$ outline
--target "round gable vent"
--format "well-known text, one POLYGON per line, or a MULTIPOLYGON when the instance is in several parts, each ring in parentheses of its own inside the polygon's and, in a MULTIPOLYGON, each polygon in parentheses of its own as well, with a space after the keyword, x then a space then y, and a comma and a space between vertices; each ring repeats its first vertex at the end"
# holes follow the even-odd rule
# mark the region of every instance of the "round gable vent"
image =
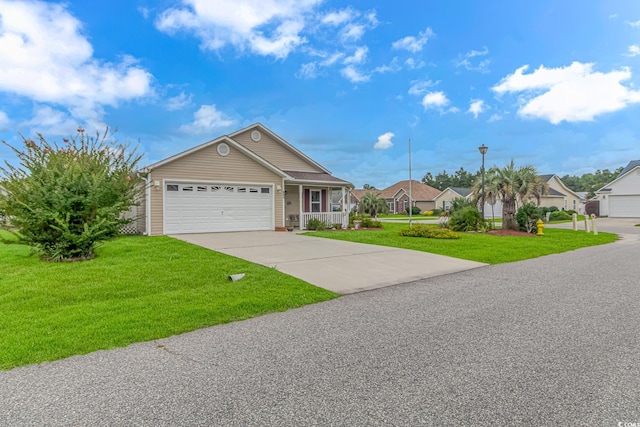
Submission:
POLYGON ((217 146, 217 151, 219 155, 225 157, 229 154, 230 150, 229 146, 225 143, 219 143, 217 146))
POLYGON ((261 133, 259 131, 255 130, 251 132, 251 139, 256 142, 260 141, 261 137, 261 133))

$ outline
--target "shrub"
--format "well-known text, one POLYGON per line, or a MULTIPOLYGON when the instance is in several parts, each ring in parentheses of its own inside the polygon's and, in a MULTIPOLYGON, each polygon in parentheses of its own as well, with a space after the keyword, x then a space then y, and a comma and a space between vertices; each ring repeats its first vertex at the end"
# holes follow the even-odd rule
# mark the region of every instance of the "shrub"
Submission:
POLYGON ((525 231, 529 233, 536 233, 537 229, 537 221, 543 218, 544 214, 542 209, 531 203, 525 203, 517 212, 516 217, 519 227, 520 231, 525 231))
POLYGON ((4 210, 21 234, 23 242, 29 245, 45 259, 57 261, 68 259, 89 259, 93 257, 96 245, 119 234, 121 227, 135 220, 124 218, 123 213, 135 205, 143 189, 142 181, 134 172, 140 157, 126 145, 118 144, 107 128, 103 135, 97 134, 95 138, 85 135, 84 130, 79 127, 77 136, 63 140, 65 145, 49 144, 42 135, 38 134, 38 142, 23 137, 23 148, 17 148, 3 141, 14 152, 20 163, 17 167, 6 162, 6 167, 0 167, 3 176, 2 184, 7 194, 0 199, 0 209, 4 210))
MULTIPOLYGON (((421 211, 419 207, 415 206, 412 206, 411 209, 411 214, 414 215, 419 215, 421 211)), ((408 215, 409 213, 409 208, 408 206, 405 210, 408 215)))
POLYGON ((436 208, 431 211, 434 216, 440 216, 438 215, 442 214, 443 210, 438 208, 436 208))
POLYGON ((571 220, 572 216, 568 213, 564 211, 555 211, 551 213, 549 221, 554 221, 571 220))
POLYGON ((449 228, 454 231, 486 231, 489 226, 487 221, 482 218, 482 215, 478 209, 472 206, 467 206, 455 211, 449 216, 448 225, 449 228))
POLYGON ((403 229, 399 230, 399 235, 407 237, 418 237, 440 239, 459 239, 459 235, 451 230, 444 229, 432 226, 433 225, 416 224, 410 229, 403 229))
POLYGON ((424 210, 423 215, 428 216, 432 216, 434 215, 434 211, 432 210, 427 210, 429 211, 425 211, 424 210))
POLYGON ((573 213, 577 214, 578 213, 574 210, 569 210, 565 211, 565 212, 571 215, 575 214, 573 213))
POLYGON ((449 210, 449 215, 451 215, 457 211, 467 207, 473 207, 473 204, 467 199, 461 197, 457 197, 452 200, 450 209, 449 210))
POLYGON ((320 231, 325 230, 326 226, 325 223, 318 219, 312 218, 307 222, 306 229, 309 230, 315 230, 320 231))
POLYGON ((379 221, 375 221, 371 219, 373 218, 367 217, 363 217, 361 221, 361 223, 362 227, 367 228, 382 228, 382 223, 379 221))

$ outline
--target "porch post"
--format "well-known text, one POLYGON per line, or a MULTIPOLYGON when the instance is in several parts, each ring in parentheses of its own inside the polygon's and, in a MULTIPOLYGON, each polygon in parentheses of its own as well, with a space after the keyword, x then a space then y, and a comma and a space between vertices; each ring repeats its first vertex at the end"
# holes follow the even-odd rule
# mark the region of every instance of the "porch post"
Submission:
POLYGON ((299 188, 299 229, 302 230, 303 228, 303 187, 300 183, 299 188))

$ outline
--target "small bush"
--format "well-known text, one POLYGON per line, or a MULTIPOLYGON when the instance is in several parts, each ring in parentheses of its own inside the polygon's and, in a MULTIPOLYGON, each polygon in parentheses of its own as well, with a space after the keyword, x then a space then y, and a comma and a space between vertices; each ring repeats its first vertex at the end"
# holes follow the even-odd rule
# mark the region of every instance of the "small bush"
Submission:
POLYGON ((553 211, 550 216, 550 221, 556 221, 571 220, 572 216, 568 213, 564 211, 553 211))
POLYGON ((420 237, 424 238, 445 239, 459 239, 459 235, 456 233, 450 230, 422 224, 416 224, 410 229, 403 229, 399 230, 399 235, 407 237, 420 237))
MULTIPOLYGON (((415 206, 412 206, 411 209, 411 214, 414 215, 419 215, 421 211, 419 207, 415 206)), ((409 213, 409 208, 408 206, 405 210, 408 215, 409 213)))
POLYGON ((382 223, 379 221, 375 221, 371 219, 373 218, 367 217, 363 217, 361 221, 361 226, 364 228, 382 228, 382 223))
POLYGON ((433 216, 438 216, 442 214, 443 210, 438 208, 436 208, 431 211, 433 216))
POLYGON ((434 215, 434 211, 432 210, 427 210, 429 211, 425 211, 424 210, 423 215, 428 216, 432 216, 434 215))
POLYGON ((489 227, 488 222, 482 218, 482 214, 478 210, 478 209, 472 206, 467 206, 455 211, 449 216, 448 225, 449 228, 454 231, 486 231, 489 227))
POLYGON ((576 214, 578 213, 574 210, 566 210, 568 211, 564 211, 571 215, 573 215, 575 212, 576 214))
POLYGON ((307 223, 307 227, 306 225, 307 230, 315 230, 320 231, 325 230, 326 226, 321 220, 317 219, 310 219, 307 223))
POLYGON ((522 207, 518 209, 516 216, 520 231, 525 231, 529 233, 536 233, 537 229, 537 221, 543 218, 544 214, 542 209, 531 203, 525 203, 522 207))
POLYGON ((457 211, 461 210, 464 208, 469 207, 473 207, 472 203, 467 199, 461 197, 457 197, 452 200, 450 209, 449 210, 449 215, 451 215, 457 211))

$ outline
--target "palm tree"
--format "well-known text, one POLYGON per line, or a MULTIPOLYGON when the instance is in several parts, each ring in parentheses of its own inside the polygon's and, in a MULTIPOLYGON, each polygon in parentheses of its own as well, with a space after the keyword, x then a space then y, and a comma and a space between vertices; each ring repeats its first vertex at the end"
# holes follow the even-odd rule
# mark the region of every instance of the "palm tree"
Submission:
POLYGON ((360 200, 360 213, 369 212, 372 218, 377 217, 377 212, 386 212, 388 208, 386 201, 380 197, 380 193, 374 194, 376 193, 369 192, 364 195, 360 200))
POLYGON ((364 190, 377 190, 376 187, 369 184, 364 184, 363 187, 364 190))
MULTIPOLYGON (((502 225, 503 229, 518 229, 518 225, 515 219, 518 203, 523 203, 534 198, 539 206, 541 198, 548 190, 548 184, 539 177, 534 166, 524 166, 516 168, 513 159, 511 162, 501 169, 495 166, 489 169, 486 174, 484 193, 485 193, 485 200, 493 201, 498 199, 503 203, 502 218, 502 225)), ((476 182, 474 189, 474 194, 477 199, 481 199, 482 187, 476 182)))

